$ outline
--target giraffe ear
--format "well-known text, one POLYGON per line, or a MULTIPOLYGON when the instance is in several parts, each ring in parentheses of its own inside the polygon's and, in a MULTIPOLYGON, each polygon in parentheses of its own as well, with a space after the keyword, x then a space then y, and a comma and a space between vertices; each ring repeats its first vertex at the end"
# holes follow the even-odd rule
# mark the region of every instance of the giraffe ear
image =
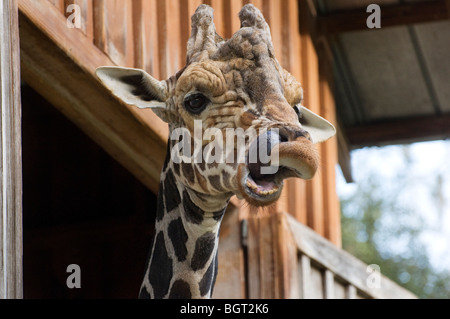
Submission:
POLYGON ((336 130, 334 126, 329 122, 323 118, 316 114, 311 111, 303 106, 299 105, 295 107, 297 107, 300 109, 301 113, 299 120, 303 128, 308 131, 311 137, 314 144, 320 143, 326 141, 332 137, 336 134, 336 130))
POLYGON ((166 101, 168 97, 168 90, 166 81, 158 81, 143 70, 130 68, 116 67, 111 67, 100 67, 96 69, 96 74, 106 88, 110 91, 117 97, 127 104, 134 105, 141 109, 152 108, 159 117, 165 120, 164 114, 166 110, 166 101))

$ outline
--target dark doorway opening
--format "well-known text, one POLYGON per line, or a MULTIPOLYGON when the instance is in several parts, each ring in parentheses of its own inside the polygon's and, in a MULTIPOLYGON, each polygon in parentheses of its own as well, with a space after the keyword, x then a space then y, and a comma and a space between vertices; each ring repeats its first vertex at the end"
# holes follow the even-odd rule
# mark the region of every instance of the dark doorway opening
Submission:
POLYGON ((146 188, 71 122, 30 87, 24 83, 22 87, 23 181, 23 244, 24 298, 137 298, 153 231, 156 209, 156 196, 146 188), (80 267, 81 288, 68 288, 66 281, 71 274, 66 268, 73 263, 80 267))

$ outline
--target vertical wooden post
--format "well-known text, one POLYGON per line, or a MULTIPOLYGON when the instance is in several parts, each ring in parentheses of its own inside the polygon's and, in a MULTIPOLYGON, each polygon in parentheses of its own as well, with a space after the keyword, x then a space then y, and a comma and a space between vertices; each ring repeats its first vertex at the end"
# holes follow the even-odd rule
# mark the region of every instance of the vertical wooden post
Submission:
POLYGON ((18 21, 18 5, 17 0, 2 0, 0 5, 0 78, 1 114, 1 133, 0 148, 1 168, 0 191, 0 205, 1 209, 0 222, 0 298, 23 298, 22 281, 22 182, 21 147, 21 113, 20 90, 20 51, 18 21))
POLYGON ((273 213, 271 214, 256 216, 256 215, 248 217, 247 260, 248 264, 247 271, 248 298, 253 299, 263 298, 292 299, 300 297, 299 278, 297 271, 298 265, 298 261, 297 248, 291 235, 285 213, 273 213))
POLYGON ((310 258, 305 255, 302 254, 299 259, 298 275, 299 279, 300 294, 300 298, 303 299, 310 299, 311 297, 312 286, 311 281, 311 263, 310 258))
MULTIPOLYGON (((321 165, 322 169, 321 173, 323 189, 323 200, 324 212, 323 216, 324 222, 324 236, 340 248, 341 246, 341 234, 340 211, 339 201, 336 190, 336 178, 335 167, 338 162, 338 151, 337 138, 335 137, 326 142, 321 145, 322 157, 322 161, 321 165)), ((333 124, 337 126, 335 106, 330 84, 332 76, 331 71, 331 66, 326 62, 321 63, 320 80, 321 114, 333 124)))
MULTIPOLYGON (((304 105, 317 114, 321 115, 320 109, 319 62, 319 58, 313 43, 312 34, 313 31, 310 25, 310 21, 308 5, 305 1, 299 1, 300 19, 301 48, 302 72, 302 83, 305 94, 304 105)), ((325 235, 324 228, 324 206, 323 200, 324 198, 322 182, 320 178, 320 170, 313 179, 307 182, 306 186, 307 196, 307 225, 323 236, 325 235)), ((322 148, 318 144, 317 149, 320 159, 322 156, 322 148)))
POLYGON ((327 299, 335 299, 334 286, 334 274, 329 270, 325 270, 324 275, 324 298, 327 299))

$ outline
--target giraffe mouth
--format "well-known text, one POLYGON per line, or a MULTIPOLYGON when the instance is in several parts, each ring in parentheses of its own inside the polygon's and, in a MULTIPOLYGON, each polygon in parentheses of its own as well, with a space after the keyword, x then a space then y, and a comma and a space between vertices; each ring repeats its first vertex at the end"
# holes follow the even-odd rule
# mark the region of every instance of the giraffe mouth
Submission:
POLYGON ((277 200, 280 196, 283 185, 283 181, 276 178, 276 174, 268 174, 262 178, 252 175, 250 167, 253 167, 247 165, 243 185, 245 195, 244 196, 247 200, 250 203, 257 206, 264 206, 269 204, 277 200))
POLYGON ((242 197, 246 199, 250 204, 257 206, 264 206, 269 205, 276 201, 280 197, 283 186, 283 182, 285 178, 295 177, 303 179, 309 179, 313 177, 318 165, 318 158, 312 147, 311 141, 304 138, 296 141, 279 143, 270 146, 271 154, 275 154, 270 163, 272 167, 259 161, 253 162, 249 160, 249 154, 256 151, 250 146, 247 156, 247 162, 241 166, 239 179, 241 184, 240 189, 242 197))
POLYGON ((243 197, 251 204, 257 206, 266 206, 276 201, 280 197, 283 186, 284 179, 290 177, 299 177, 302 175, 294 169, 282 166, 279 167, 275 174, 260 174, 260 166, 256 164, 246 164, 244 168, 243 178, 241 179, 243 191, 243 197))
POLYGON ((251 172, 247 177, 246 182, 246 186, 249 191, 253 194, 263 197, 269 196, 274 194, 277 193, 282 185, 280 185, 273 180, 267 179, 257 179, 253 177, 252 178, 251 172))

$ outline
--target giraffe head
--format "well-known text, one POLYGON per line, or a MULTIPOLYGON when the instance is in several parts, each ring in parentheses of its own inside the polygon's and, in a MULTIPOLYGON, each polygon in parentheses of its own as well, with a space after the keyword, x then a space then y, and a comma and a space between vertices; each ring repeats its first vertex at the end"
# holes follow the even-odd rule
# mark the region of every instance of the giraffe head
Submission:
POLYGON ((174 173, 179 181, 196 192, 211 195, 234 194, 259 207, 270 204, 279 199, 284 179, 289 177, 312 178, 318 168, 318 157, 313 145, 326 140, 335 134, 335 129, 331 124, 301 105, 303 94, 301 86, 292 75, 282 68, 275 57, 269 27, 258 9, 250 4, 243 7, 239 14, 241 28, 228 40, 222 39, 216 32, 213 20, 213 9, 206 5, 200 5, 192 17, 192 32, 188 42, 186 66, 175 75, 164 81, 158 81, 142 70, 116 67, 102 67, 97 70, 97 74, 106 87, 125 102, 140 108, 151 108, 160 118, 169 123, 170 138, 169 145, 174 173), (271 161, 263 161, 258 155, 264 146, 271 161))

